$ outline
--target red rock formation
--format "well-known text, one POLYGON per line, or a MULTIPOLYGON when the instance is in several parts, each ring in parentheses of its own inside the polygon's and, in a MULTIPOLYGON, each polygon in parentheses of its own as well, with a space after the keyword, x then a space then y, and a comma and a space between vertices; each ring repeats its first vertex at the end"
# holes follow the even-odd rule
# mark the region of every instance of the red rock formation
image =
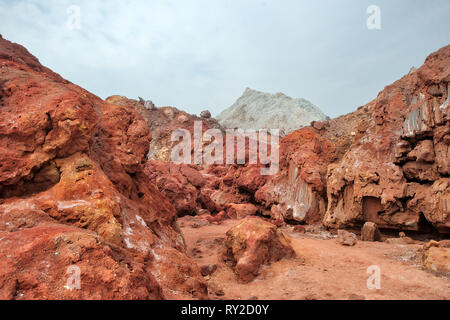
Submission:
POLYGON ((309 223, 320 221, 331 228, 360 227, 367 221, 375 222, 380 228, 429 231, 430 224, 443 233, 450 233, 449 206, 449 164, 450 154, 449 95, 450 45, 429 56, 421 68, 384 89, 375 100, 352 113, 326 122, 314 123, 312 127, 301 129, 283 138, 280 145, 280 171, 255 193, 255 199, 264 205, 274 218, 309 223))
MULTIPOLYGON (((177 143, 171 141, 171 136, 174 131, 181 128, 189 131, 193 140, 194 136, 194 121, 202 121, 202 131, 204 132, 209 129, 222 129, 218 122, 212 118, 202 118, 192 115, 173 107, 147 108, 139 101, 116 95, 106 98, 107 102, 132 108, 136 110, 141 115, 148 125, 151 131, 153 137, 150 148, 149 159, 163 161, 170 161, 172 148, 177 143)), ((192 142, 192 151, 195 145, 192 142)))
POLYGON ((147 124, 133 108, 107 103, 42 66, 25 48, 0 38, 0 239, 0 253, 0 296, 5 298, 94 299, 132 299, 199 297, 205 296, 207 291, 197 267, 180 268, 181 264, 194 265, 185 253, 184 239, 177 225, 176 212, 166 197, 157 190, 143 171, 151 138, 147 124), (66 270, 71 264, 81 268, 81 290, 70 290, 64 287, 66 270))
POLYGON ((266 206, 273 218, 296 222, 316 223, 321 221, 326 211, 327 199, 326 195, 327 175, 327 168, 329 164, 341 158, 354 140, 360 137, 368 118, 364 110, 360 109, 352 113, 326 122, 314 123, 314 126, 301 129, 286 136, 280 141, 280 170, 277 175, 266 178, 268 182, 255 193, 255 199, 266 206))
POLYGON ((176 209, 178 216, 191 215, 196 215, 200 209, 204 209, 213 214, 217 212, 215 203, 204 190, 204 188, 208 182, 208 176, 204 175, 199 167, 182 164, 175 164, 171 162, 153 161, 147 161, 145 171, 150 179, 158 188, 162 192, 169 198, 172 204, 176 209))
POLYGON ((450 200, 449 176, 450 142, 449 105, 450 91, 450 45, 429 56, 422 67, 384 89, 373 102, 367 105, 371 120, 363 137, 353 143, 343 158, 329 167, 327 184, 328 208, 324 221, 327 226, 342 227, 361 224, 365 221, 372 221, 382 228, 394 228, 426 231, 426 226, 430 224, 442 232, 450 232, 449 204, 450 200))

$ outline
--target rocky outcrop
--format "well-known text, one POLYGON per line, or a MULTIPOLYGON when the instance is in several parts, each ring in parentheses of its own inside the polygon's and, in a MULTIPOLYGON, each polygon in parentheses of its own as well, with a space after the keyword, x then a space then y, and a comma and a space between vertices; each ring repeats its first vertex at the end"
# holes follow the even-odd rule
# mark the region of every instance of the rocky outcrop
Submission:
POLYGON ((281 93, 273 94, 265 93, 247 88, 241 97, 230 107, 219 114, 216 118, 222 126, 229 128, 252 129, 278 129, 285 133, 289 133, 302 127, 308 126, 313 121, 321 121, 326 120, 326 117, 320 109, 305 99, 294 99, 281 93))
POLYGON ((343 227, 360 225, 366 221, 372 221, 382 228, 390 228, 426 231, 430 225, 442 232, 450 232, 449 203, 450 199, 449 174, 450 126, 449 122, 450 70, 450 45, 429 56, 422 67, 384 89, 373 102, 366 106, 371 114, 371 119, 363 136, 354 142, 341 160, 329 166, 327 183, 328 207, 324 222, 328 227, 343 227))
POLYGON ((380 241, 381 239, 381 235, 377 225, 375 223, 371 222, 366 222, 363 226, 361 232, 361 240, 364 241, 380 241))
MULTIPOLYGON (((189 131, 191 135, 192 141, 194 137, 194 121, 202 121, 202 133, 209 129, 222 129, 218 122, 214 118, 208 117, 204 117, 205 113, 200 117, 190 114, 173 107, 161 107, 157 108, 153 106, 150 108, 143 102, 116 95, 107 98, 106 101, 110 103, 131 108, 137 111, 143 118, 147 124, 151 132, 152 138, 148 158, 152 160, 163 161, 171 161, 171 150, 177 142, 170 141, 172 134, 176 129, 181 129, 189 131)), ((192 142, 192 152, 195 144, 192 142)))
POLYGON ((450 45, 429 56, 422 67, 384 89, 375 100, 351 113, 332 120, 312 123, 311 127, 301 129, 286 136, 280 141, 280 172, 271 178, 255 192, 254 199, 267 208, 264 212, 274 218, 295 223, 310 223, 321 222, 329 228, 361 227, 367 221, 376 223, 380 228, 388 228, 429 232, 434 228, 443 233, 449 233, 449 155, 449 93, 450 45))
POLYGON ((273 224, 258 217, 247 217, 240 223, 228 231, 225 246, 224 260, 233 268, 240 281, 247 282, 253 280, 258 274, 259 269, 262 265, 277 261, 283 258, 290 258, 295 257, 295 252, 291 246, 288 238, 273 224))
POLYGON ((175 164, 171 162, 153 161, 146 162, 145 171, 149 178, 158 188, 164 194, 165 194, 177 211, 178 216, 191 215, 197 215, 201 209, 207 210, 207 213, 214 214, 218 212, 215 202, 211 199, 206 189, 207 184, 210 183, 211 177, 202 173, 200 168, 193 165, 175 164))
POLYGON ((277 174, 268 178, 266 183, 255 192, 255 199, 266 207, 267 211, 273 218, 295 223, 321 223, 327 208, 327 169, 330 164, 341 159, 354 141, 362 136, 369 118, 365 108, 361 108, 350 114, 318 124, 298 130, 284 137, 280 142, 280 169, 277 174))
POLYGON ((198 267, 180 268, 181 264, 194 265, 185 254, 185 243, 177 224, 176 211, 165 196, 156 189, 143 171, 151 139, 147 123, 133 108, 107 103, 79 87, 70 83, 41 65, 25 48, 0 38, 0 239, 0 296, 11 299, 30 298, 69 299, 154 299, 205 296, 206 290, 198 267), (69 266, 79 266, 82 290, 72 290, 65 287, 69 266), (180 263, 169 263, 176 257, 180 263))

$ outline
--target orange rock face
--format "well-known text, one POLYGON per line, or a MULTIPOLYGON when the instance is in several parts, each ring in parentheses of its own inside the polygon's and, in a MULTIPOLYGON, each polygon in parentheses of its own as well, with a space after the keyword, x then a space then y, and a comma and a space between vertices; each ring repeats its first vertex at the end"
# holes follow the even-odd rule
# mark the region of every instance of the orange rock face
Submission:
POLYGON ((204 175, 199 167, 180 164, 176 164, 169 162, 156 161, 152 160, 146 164, 145 171, 152 182, 157 186, 160 191, 166 195, 176 209, 178 216, 191 215, 196 215, 202 209, 208 210, 209 213, 213 214, 217 212, 215 203, 206 192, 204 187, 208 184, 210 177, 204 175))
POLYGON ((207 293, 198 268, 170 270, 172 263, 161 269, 162 263, 175 257, 187 264, 192 264, 185 253, 184 239, 177 225, 175 209, 166 197, 157 190, 143 171, 151 139, 150 131, 145 121, 133 108, 107 103, 42 66, 25 48, 0 38, 0 239, 0 250, 2 258, 0 264, 0 296, 13 299, 25 298, 74 299, 132 299, 200 297, 207 293), (66 271, 72 264, 80 268, 81 290, 70 290, 65 287, 66 271))

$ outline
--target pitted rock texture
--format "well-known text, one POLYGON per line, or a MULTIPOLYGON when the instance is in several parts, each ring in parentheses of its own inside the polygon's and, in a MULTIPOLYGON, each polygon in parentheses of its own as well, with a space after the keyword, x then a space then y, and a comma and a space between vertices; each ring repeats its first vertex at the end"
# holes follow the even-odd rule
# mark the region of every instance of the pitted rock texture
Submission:
POLYGON ((219 114, 216 118, 222 126, 229 128, 252 129, 258 130, 261 129, 278 129, 282 132, 289 133, 302 127, 308 126, 313 121, 323 121, 327 118, 321 110, 310 102, 302 98, 298 99, 294 99, 281 93, 271 94, 258 91, 247 88, 241 97, 230 107, 219 114))
POLYGON ((151 139, 150 131, 145 121, 133 108, 107 103, 42 66, 27 50, 0 37, 0 239, 0 296, 9 299, 34 298, 63 299, 133 299, 192 298, 206 295, 206 288, 202 280, 199 268, 180 268, 178 264, 161 265, 177 256, 180 263, 194 265, 185 253, 185 242, 177 224, 176 211, 167 198, 156 189, 143 171, 151 139), (81 290, 65 289, 67 267, 76 264, 81 270, 81 290))
POLYGON ((200 210, 204 209, 210 214, 214 214, 218 212, 215 202, 210 197, 205 187, 210 181, 210 176, 204 175, 200 168, 192 165, 176 164, 169 162, 157 161, 151 160, 146 163, 145 171, 150 179, 158 188, 171 202, 177 212, 178 216, 191 215, 197 215, 200 210))

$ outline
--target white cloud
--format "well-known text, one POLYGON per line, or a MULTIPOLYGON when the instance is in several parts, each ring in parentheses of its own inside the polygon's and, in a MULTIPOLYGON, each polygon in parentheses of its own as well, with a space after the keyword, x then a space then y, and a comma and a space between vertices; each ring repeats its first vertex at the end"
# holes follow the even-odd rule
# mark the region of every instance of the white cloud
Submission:
POLYGON ((150 1, 96 0, 24 0, 12 1, 0 0, 0 31, 6 39, 23 44, 46 65, 69 80, 104 98, 115 93, 135 98, 139 95, 152 100, 158 105, 173 105, 195 114, 208 107, 215 114, 233 103, 247 86, 260 90, 275 92, 281 91, 294 97, 304 97, 321 107, 325 113, 334 116, 348 112, 376 97, 378 91, 407 72, 412 65, 420 65, 429 53, 448 43, 450 2, 443 0, 420 2, 399 0, 394 3, 384 0, 377 1, 382 13, 382 30, 372 31, 366 29, 366 9, 371 1, 247 0, 154 0, 150 1), (66 11, 71 4, 81 7, 81 30, 70 30, 66 25, 68 15, 66 11))

